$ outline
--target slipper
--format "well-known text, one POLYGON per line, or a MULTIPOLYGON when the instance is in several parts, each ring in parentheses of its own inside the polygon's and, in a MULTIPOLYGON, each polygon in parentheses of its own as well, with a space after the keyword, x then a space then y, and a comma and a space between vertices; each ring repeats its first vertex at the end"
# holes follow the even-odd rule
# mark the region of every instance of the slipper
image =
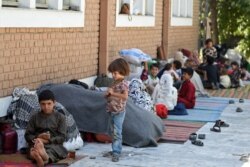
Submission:
POLYGON ((216 132, 221 132, 220 123, 220 121, 216 121, 215 126, 214 124, 213 128, 210 129, 211 131, 216 132))
POLYGON ((220 121, 220 127, 229 127, 230 125, 223 121, 220 121))
POLYGON ((194 140, 193 142, 192 140, 192 144, 199 146, 203 146, 204 144, 202 141, 198 140, 194 140))
POLYGON ((204 134, 199 134, 198 137, 198 139, 205 139, 206 135, 204 134))
POLYGON ((243 110, 239 107, 237 107, 236 110, 236 112, 243 112, 243 110))
POLYGON ((229 104, 234 104, 235 103, 234 100, 229 100, 229 104))
POLYGON ((244 99, 239 99, 239 103, 244 103, 244 99))
POLYGON ((189 140, 193 141, 196 140, 197 136, 197 134, 195 133, 191 133, 189 137, 189 140))

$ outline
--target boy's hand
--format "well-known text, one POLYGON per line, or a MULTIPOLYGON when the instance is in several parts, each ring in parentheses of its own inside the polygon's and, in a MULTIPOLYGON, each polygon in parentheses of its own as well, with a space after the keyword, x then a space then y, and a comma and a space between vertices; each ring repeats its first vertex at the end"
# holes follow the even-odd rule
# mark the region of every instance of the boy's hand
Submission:
POLYGON ((50 133, 42 133, 38 135, 38 138, 45 139, 45 140, 49 140, 50 138, 50 133))

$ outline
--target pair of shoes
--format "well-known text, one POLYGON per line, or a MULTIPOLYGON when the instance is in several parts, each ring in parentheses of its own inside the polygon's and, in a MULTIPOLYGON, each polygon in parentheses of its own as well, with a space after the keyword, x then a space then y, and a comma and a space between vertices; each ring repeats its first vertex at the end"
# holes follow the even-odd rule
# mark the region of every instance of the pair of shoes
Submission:
MULTIPOLYGON (((193 141, 197 139, 197 134, 195 133, 191 133, 189 137, 189 140, 193 141)), ((204 134, 198 134, 198 139, 205 139, 206 137, 206 135, 204 134)))
POLYGON ((104 152, 103 157, 112 157, 113 156, 113 152, 111 151, 105 153, 104 152))
MULTIPOLYGON (((197 134, 195 133, 191 133, 189 137, 189 140, 191 140, 191 143, 198 146, 203 146, 204 144, 201 140, 197 140, 197 134)), ((205 139, 205 134, 199 134, 198 137, 200 139, 205 139)))
POLYGON ((119 158, 120 156, 116 154, 113 154, 112 158, 112 162, 118 162, 119 160, 119 158))

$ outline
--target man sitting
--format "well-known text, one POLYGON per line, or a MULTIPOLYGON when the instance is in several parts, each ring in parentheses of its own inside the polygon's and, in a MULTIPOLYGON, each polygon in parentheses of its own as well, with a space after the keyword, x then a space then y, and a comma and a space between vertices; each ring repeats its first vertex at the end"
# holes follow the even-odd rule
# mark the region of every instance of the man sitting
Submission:
POLYGON ((39 100, 41 111, 33 115, 30 120, 27 127, 25 134, 25 138, 29 145, 28 159, 29 158, 36 161, 38 167, 41 167, 48 163, 56 162, 61 159, 67 158, 67 150, 63 147, 63 143, 66 137, 66 122, 64 115, 58 112, 54 111, 55 100, 54 95, 50 90, 46 90, 41 92, 39 96, 39 100))

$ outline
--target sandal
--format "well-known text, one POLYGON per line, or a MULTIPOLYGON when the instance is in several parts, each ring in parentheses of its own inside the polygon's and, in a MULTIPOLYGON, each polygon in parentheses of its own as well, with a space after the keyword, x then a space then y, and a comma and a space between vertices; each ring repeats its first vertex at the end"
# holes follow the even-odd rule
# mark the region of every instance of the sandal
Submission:
POLYGON ((229 104, 234 104, 235 103, 234 100, 229 100, 229 104))
POLYGON ((205 139, 206 135, 204 134, 199 134, 198 137, 198 139, 205 139))
POLYGON ((216 120, 220 122, 220 127, 229 127, 230 125, 225 122, 226 121, 216 120))
POLYGON ((243 112, 243 110, 239 107, 237 107, 236 112, 243 112))
POLYGON ((244 99, 239 99, 239 103, 244 103, 244 99))
POLYGON ((210 129, 211 131, 216 132, 221 132, 220 123, 220 121, 216 121, 215 126, 214 124, 213 128, 210 129))
POLYGON ((191 133, 189 137, 189 140, 193 141, 196 140, 197 136, 197 134, 195 133, 191 133))
POLYGON ((203 146, 204 144, 202 141, 198 140, 194 140, 193 142, 192 140, 192 144, 199 146, 203 146))

